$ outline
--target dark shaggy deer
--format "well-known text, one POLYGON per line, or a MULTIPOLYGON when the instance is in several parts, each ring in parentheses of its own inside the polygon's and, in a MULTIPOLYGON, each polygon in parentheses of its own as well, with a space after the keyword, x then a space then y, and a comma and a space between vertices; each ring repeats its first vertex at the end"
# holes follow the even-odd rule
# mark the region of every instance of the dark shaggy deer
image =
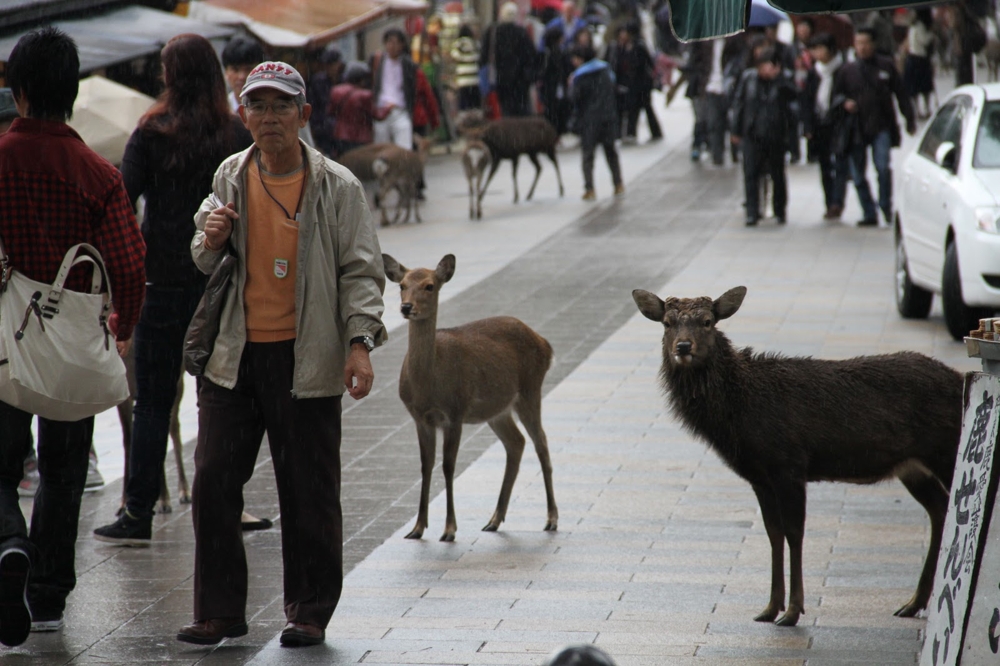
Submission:
POLYGON ((407 269, 386 253, 382 255, 386 276, 401 287, 401 312, 409 322, 408 350, 400 372, 399 394, 416 424, 420 451, 422 482, 417 522, 406 538, 419 539, 427 526, 430 483, 435 460, 436 430, 443 430, 443 466, 447 497, 446 527, 440 541, 454 541, 457 526, 454 509, 453 482, 463 423, 487 423, 501 441, 508 457, 496 510, 482 531, 496 531, 504 519, 526 442, 513 418, 515 412, 533 441, 542 469, 547 501, 546 531, 557 530, 558 512, 554 498, 550 457, 541 417, 542 383, 554 355, 548 342, 520 320, 510 317, 490 317, 447 329, 437 329, 438 291, 455 273, 455 256, 446 254, 435 269, 407 269))
POLYGON ((963 378, 957 371, 913 351, 838 361, 754 353, 751 348, 736 349, 715 324, 737 313, 747 289, 736 286, 714 301, 707 297, 663 300, 648 291, 633 290, 633 298, 644 316, 663 325, 661 381, 673 411, 688 430, 706 441, 731 469, 750 483, 758 499, 771 548, 771 600, 756 621, 773 621, 785 607, 784 542, 788 542, 790 557, 790 592, 788 610, 775 622, 782 626, 795 626, 804 608, 802 548, 806 510, 807 481, 842 481, 867 485, 896 476, 931 517, 931 540, 914 596, 894 614, 910 618, 926 606, 931 594, 960 436, 963 407, 963 378))

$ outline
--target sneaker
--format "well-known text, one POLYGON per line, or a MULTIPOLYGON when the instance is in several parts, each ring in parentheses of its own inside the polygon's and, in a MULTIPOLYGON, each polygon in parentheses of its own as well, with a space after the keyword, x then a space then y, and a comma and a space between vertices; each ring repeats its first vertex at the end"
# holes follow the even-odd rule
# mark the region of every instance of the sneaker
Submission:
POLYGON ((621 196, 625 194, 625 186, 622 184, 620 184, 615 187, 614 194, 616 196, 621 196))
POLYGON ((26 601, 26 589, 30 567, 30 560, 26 552, 20 548, 13 547, 5 549, 0 556, 0 643, 7 646, 16 646, 24 643, 30 632, 31 620, 26 601))
POLYGON ((95 529, 93 533, 96 540, 121 546, 138 547, 149 547, 151 540, 151 520, 145 520, 134 517, 126 510, 114 523, 95 529))
POLYGON ((98 469, 96 457, 90 457, 88 464, 88 469, 84 492, 92 492, 103 488, 105 484, 103 477, 98 469))
POLYGON ((699 149, 693 147, 690 154, 690 158, 692 162, 696 162, 700 161, 701 153, 699 149))
POLYGON ((57 616, 45 619, 44 617, 38 619, 32 617, 30 632, 37 633, 53 632, 61 630, 64 626, 64 621, 62 613, 57 616))
POLYGON ((18 487, 18 493, 20 497, 34 497, 37 491, 40 480, 36 457, 33 455, 25 460, 24 467, 24 475, 18 487))
POLYGON ((869 227, 878 226, 878 218, 865 218, 857 222, 857 227, 869 227))
POLYGON ((587 201, 592 201, 596 200, 596 194, 594 190, 586 190, 582 197, 582 200, 587 201))

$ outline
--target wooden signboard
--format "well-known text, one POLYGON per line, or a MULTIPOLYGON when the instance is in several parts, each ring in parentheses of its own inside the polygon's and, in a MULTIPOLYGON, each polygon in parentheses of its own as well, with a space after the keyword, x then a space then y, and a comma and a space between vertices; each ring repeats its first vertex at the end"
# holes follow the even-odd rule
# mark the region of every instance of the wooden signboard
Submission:
POLYGON ((1000 512, 995 511, 998 466, 993 465, 998 445, 998 424, 1000 420, 1000 376, 970 372, 965 379, 966 407, 951 491, 949 512, 945 523, 942 546, 938 561, 934 590, 930 603, 926 635, 920 661, 920 666, 948 666, 982 664, 996 665, 1000 658, 1000 542, 1000 512))

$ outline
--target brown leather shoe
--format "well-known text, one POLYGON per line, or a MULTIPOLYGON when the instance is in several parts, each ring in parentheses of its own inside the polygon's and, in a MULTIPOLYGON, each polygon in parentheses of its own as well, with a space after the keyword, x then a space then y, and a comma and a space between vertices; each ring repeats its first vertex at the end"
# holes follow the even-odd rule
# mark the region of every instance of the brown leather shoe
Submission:
POLYGON ((314 625, 294 622, 287 623, 280 636, 280 645, 287 647, 297 647, 310 646, 322 644, 325 640, 325 630, 314 625))
POLYGON ((248 633, 248 627, 246 621, 240 618, 220 618, 195 622, 180 629, 176 637, 180 641, 200 645, 216 645, 225 638, 231 638, 243 636, 248 633))

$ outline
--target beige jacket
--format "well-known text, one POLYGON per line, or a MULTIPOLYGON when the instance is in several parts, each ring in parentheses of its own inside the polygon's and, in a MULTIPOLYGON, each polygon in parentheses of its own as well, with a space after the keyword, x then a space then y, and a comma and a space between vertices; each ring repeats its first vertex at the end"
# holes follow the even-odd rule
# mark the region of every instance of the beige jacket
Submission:
MULTIPOLYGON (((295 293, 296 313, 295 367, 292 393, 295 398, 311 398, 341 395, 345 390, 343 373, 350 339, 364 335, 372 336, 378 346, 388 339, 382 320, 385 279, 380 247, 362 184, 346 169, 303 144, 307 171, 300 216, 295 293)), ((204 244, 204 226, 211 211, 233 201, 240 216, 229 240, 238 258, 235 292, 231 290, 224 304, 218 337, 204 376, 218 386, 234 388, 246 339, 244 300, 246 240, 246 170, 257 148, 253 146, 223 161, 214 177, 213 190, 194 217, 197 230, 192 241, 193 262, 204 272, 211 275, 226 250, 210 251, 204 244)))

